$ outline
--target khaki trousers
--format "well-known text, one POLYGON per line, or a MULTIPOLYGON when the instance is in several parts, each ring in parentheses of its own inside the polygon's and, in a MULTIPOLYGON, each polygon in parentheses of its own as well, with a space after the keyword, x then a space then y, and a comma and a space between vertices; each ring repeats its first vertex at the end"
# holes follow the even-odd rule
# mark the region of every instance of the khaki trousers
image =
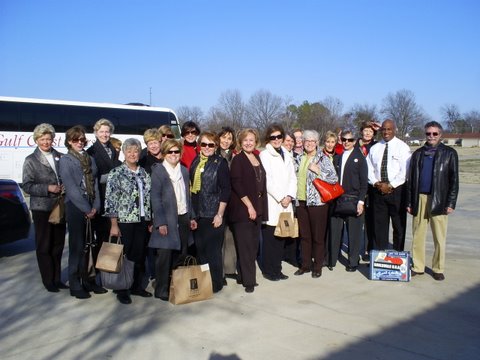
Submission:
POLYGON ((446 239, 448 220, 448 215, 438 215, 432 216, 430 213, 431 196, 423 194, 419 194, 419 203, 418 214, 413 217, 412 226, 413 239, 412 244, 412 254, 414 265, 413 270, 417 272, 425 272, 425 247, 427 231, 429 224, 432 231, 434 246, 434 252, 432 262, 432 270, 436 273, 444 273, 446 239))

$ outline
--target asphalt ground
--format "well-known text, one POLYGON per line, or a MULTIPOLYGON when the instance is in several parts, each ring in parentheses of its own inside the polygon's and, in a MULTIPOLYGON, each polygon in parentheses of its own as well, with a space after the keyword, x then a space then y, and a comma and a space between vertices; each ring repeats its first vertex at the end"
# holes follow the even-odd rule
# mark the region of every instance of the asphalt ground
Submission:
MULTIPOLYGON (((134 297, 131 305, 120 305, 114 294, 94 295, 89 300, 78 300, 70 296, 68 290, 49 294, 42 286, 37 267, 33 241, 28 239, 0 246, 0 359, 370 359, 480 359, 480 277, 477 271, 480 267, 480 224, 478 214, 480 199, 480 185, 461 184, 457 210, 449 218, 445 280, 438 283, 428 274, 415 277, 409 283, 372 281, 368 279, 368 269, 365 264, 355 273, 347 273, 341 263, 331 272, 324 268, 322 278, 314 279, 308 274, 293 277, 295 268, 284 262, 284 273, 290 276, 289 280, 275 282, 267 281, 257 272, 258 286, 253 294, 247 294, 234 280, 228 279, 228 285, 211 300, 176 306, 158 299, 134 297)), ((406 249, 411 246, 411 229, 409 220, 406 249)), ((427 259, 432 255, 432 241, 428 238, 427 259)), ((66 279, 66 250, 63 264, 66 279)))

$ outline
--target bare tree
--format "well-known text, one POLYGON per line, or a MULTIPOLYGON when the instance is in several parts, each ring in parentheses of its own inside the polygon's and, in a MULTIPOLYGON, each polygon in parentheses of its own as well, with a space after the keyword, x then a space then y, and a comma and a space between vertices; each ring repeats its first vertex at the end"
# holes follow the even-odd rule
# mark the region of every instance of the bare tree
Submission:
POLYGON ((473 110, 469 112, 464 114, 464 118, 466 122, 470 125, 472 134, 475 130, 476 132, 480 132, 480 112, 476 110, 473 110))
POLYGON ((412 91, 403 89, 398 91, 395 93, 389 93, 383 102, 383 106, 381 112, 389 118, 395 121, 397 128, 397 136, 401 138, 405 139, 414 128, 422 125, 425 118, 426 118, 421 107, 416 102, 414 93, 412 91))
POLYGON ((349 114, 351 115, 349 119, 350 123, 349 125, 352 129, 359 130, 363 122, 369 122, 378 121, 378 114, 377 110, 376 105, 370 105, 366 104, 360 105, 361 104, 356 104, 350 109, 349 114))
POLYGON ((210 109, 205 123, 205 127, 213 131, 218 131, 224 126, 229 126, 237 130, 246 126, 245 113, 245 104, 243 103, 242 96, 239 90, 227 90, 220 95, 217 105, 210 109))
POLYGON ((458 133, 462 132, 463 127, 464 123, 459 109, 456 104, 445 104, 440 110, 442 116, 442 120, 446 123, 448 130, 454 133, 458 133))
POLYGON ((270 124, 274 122, 280 122, 285 112, 282 98, 273 94, 269 91, 263 89, 256 91, 250 98, 246 110, 247 121, 250 126, 254 126, 261 132, 270 124))
POLYGON ((200 107, 196 106, 180 106, 176 111, 180 124, 182 124, 188 121, 192 121, 199 125, 201 125, 205 120, 203 116, 203 113, 200 107))

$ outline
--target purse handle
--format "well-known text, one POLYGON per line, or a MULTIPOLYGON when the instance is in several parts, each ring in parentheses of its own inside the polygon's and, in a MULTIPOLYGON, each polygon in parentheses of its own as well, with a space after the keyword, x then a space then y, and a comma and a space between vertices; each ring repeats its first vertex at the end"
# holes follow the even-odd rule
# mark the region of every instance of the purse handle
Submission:
POLYGON ((190 255, 189 255, 185 257, 183 266, 197 265, 197 261, 196 258, 190 255))
POLYGON ((117 238, 116 244, 122 244, 121 240, 121 236, 115 236, 109 235, 108 242, 111 243, 112 238, 116 238, 115 237, 117 238))

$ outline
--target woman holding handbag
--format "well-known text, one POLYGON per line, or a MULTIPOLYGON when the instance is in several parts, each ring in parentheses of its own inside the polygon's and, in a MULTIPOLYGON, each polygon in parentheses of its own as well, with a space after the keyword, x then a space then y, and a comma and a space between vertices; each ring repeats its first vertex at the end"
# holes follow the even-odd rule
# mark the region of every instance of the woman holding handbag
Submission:
POLYGON ((339 255, 342 238, 344 223, 347 227, 348 239, 348 265, 345 271, 352 272, 357 270, 359 259, 359 254, 362 231, 364 220, 364 203, 367 192, 368 176, 368 169, 365 157, 359 147, 354 147, 355 139, 352 132, 348 130, 344 130, 341 134, 341 140, 345 149, 342 154, 335 158, 334 165, 342 186, 345 191, 343 195, 335 200, 333 207, 332 215, 330 219, 330 258, 328 264, 330 270, 335 266, 339 255))
POLYGON ((313 180, 319 178, 327 183, 334 184, 339 180, 331 161, 318 147, 319 141, 319 135, 317 131, 311 130, 306 130, 303 134, 304 153, 295 158, 295 166, 297 174, 297 192, 296 197, 298 201, 297 213, 301 242, 301 246, 302 262, 301 267, 293 274, 298 276, 312 271, 312 278, 318 278, 321 276, 325 253, 325 240, 328 221, 328 211, 329 205, 322 202, 320 195, 313 184, 313 180))
POLYGON ((77 125, 67 130, 65 134, 65 145, 69 152, 60 158, 60 176, 65 188, 65 210, 69 236, 69 259, 68 265, 70 295, 82 300, 90 297, 89 291, 99 294, 105 293, 108 291, 95 283, 95 277, 86 277, 84 257, 87 244, 86 233, 87 222, 94 218, 100 209, 100 198, 97 175, 97 169, 94 159, 83 150, 87 142, 84 126, 77 125))
POLYGON ((216 153, 219 141, 217 135, 211 132, 203 132, 199 137, 200 153, 192 162, 190 170, 192 201, 193 208, 196 216, 197 226, 194 236, 198 259, 201 264, 209 263, 212 278, 213 292, 219 292, 223 287, 223 269, 222 248, 224 240, 225 228, 224 218, 226 206, 230 197, 230 178, 228 164, 224 158, 216 153))
POLYGON ((187 169, 180 163, 182 144, 174 139, 169 139, 162 143, 162 153, 164 160, 162 164, 154 164, 152 168, 152 187, 151 198, 153 214, 153 225, 152 234, 148 246, 157 250, 157 254, 155 266, 155 297, 165 301, 169 299, 170 278, 173 267, 179 257, 187 255, 188 242, 191 230, 195 230, 197 226, 192 209, 189 185, 189 175, 187 169))
POLYGON ((148 239, 148 224, 151 219, 150 200, 151 180, 149 174, 138 163, 142 148, 138 139, 130 138, 124 141, 122 149, 125 159, 124 163, 110 172, 107 179, 105 210, 105 216, 110 218, 111 223, 110 236, 120 236, 124 245, 124 253, 129 261, 134 262, 133 284, 130 289, 117 290, 117 298, 121 304, 128 304, 132 302, 130 295, 145 297, 152 297, 151 293, 145 290, 142 282, 145 269, 146 250, 148 239))
POLYGON ((275 228, 278 224, 280 213, 285 212, 290 213, 293 220, 293 212, 292 199, 296 196, 297 180, 293 163, 293 157, 282 145, 285 134, 283 127, 278 124, 272 124, 266 128, 265 137, 266 148, 259 155, 266 173, 266 185, 268 204, 268 220, 262 225, 263 247, 263 277, 269 280, 274 281, 289 279, 283 272, 281 264, 283 257, 285 242, 285 238, 274 236, 275 228))
POLYGON ((26 157, 23 167, 23 190, 30 195, 30 204, 35 230, 35 240, 37 260, 43 285, 48 292, 57 292, 68 287, 61 282, 61 260, 64 247, 66 226, 64 222, 53 224, 49 222, 50 213, 59 201, 63 201, 62 193, 64 188, 59 177, 59 162, 62 155, 52 147, 55 136, 55 129, 49 124, 43 123, 35 127, 33 134, 33 139, 38 146, 31 155, 26 157))

